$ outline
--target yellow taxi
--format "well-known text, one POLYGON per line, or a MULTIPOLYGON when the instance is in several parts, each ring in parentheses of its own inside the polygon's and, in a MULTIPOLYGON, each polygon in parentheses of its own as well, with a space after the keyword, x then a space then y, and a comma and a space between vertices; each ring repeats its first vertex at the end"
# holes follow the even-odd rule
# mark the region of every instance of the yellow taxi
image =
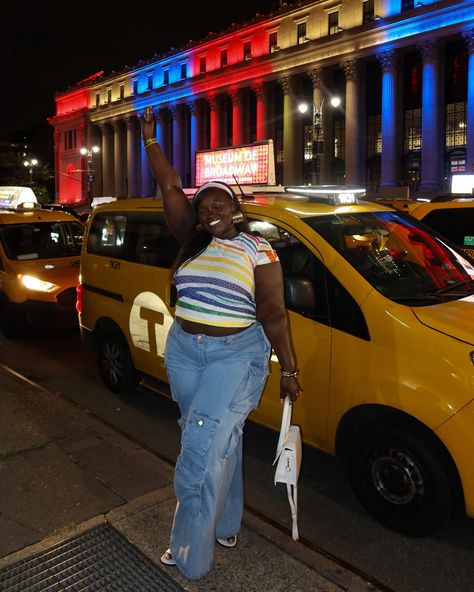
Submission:
POLYGON ((75 309, 75 299, 84 226, 68 213, 43 210, 39 204, 26 203, 14 209, 0 208, 0 327, 5 337, 14 337, 33 327, 69 326, 77 323, 77 315, 75 309))
MULTIPOLYGON (((300 369, 300 381, 305 392, 294 409, 294 422, 300 425, 305 443, 345 459, 353 489, 368 512, 388 527, 416 537, 432 533, 447 520, 454 505, 462 500, 469 516, 474 517, 474 267, 469 259, 413 218, 378 204, 358 201, 356 188, 316 187, 257 189, 241 201, 252 230, 267 239, 277 251, 284 272, 286 304, 300 369)), ((161 199, 134 199, 103 205, 91 214, 81 257, 81 280, 78 289, 78 307, 82 340, 97 347, 99 371, 105 384, 113 391, 129 390, 143 377, 167 380, 162 360, 168 330, 173 320, 175 297, 169 270, 179 248, 166 225, 161 199)), ((258 409, 250 416, 254 421, 277 430, 280 424, 279 371, 272 357, 272 369, 258 409)))
POLYGON ((429 201, 419 201, 399 199, 391 200, 376 200, 380 203, 403 210, 429 226, 441 235, 447 238, 464 252, 474 258, 474 198, 448 198, 436 199, 429 201))

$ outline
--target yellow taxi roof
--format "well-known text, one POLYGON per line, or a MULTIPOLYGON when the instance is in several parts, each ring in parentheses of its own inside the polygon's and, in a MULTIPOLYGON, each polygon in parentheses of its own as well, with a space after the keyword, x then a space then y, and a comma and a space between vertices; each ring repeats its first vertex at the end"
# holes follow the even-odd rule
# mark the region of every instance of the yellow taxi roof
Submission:
POLYGON ((50 222, 73 221, 77 222, 77 219, 73 216, 65 212, 59 211, 52 211, 34 207, 35 208, 18 208, 16 209, 0 208, 0 225, 25 223, 44 222, 50 222))

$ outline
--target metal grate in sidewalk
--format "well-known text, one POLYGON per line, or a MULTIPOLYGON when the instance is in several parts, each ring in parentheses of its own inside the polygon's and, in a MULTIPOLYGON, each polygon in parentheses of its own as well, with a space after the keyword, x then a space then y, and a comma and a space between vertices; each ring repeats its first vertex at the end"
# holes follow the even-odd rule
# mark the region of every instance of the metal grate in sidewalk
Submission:
POLYGON ((183 592, 183 588, 175 582, 118 531, 109 524, 103 524, 67 542, 56 545, 34 556, 16 563, 0 571, 0 592, 183 592))

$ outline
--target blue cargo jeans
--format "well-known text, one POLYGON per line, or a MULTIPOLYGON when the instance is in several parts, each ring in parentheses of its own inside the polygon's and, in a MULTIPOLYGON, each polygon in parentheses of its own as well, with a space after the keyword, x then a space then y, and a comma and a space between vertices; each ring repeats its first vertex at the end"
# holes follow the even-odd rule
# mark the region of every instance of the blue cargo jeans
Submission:
POLYGON ((177 502, 171 536, 170 550, 180 569, 189 579, 199 579, 211 569, 213 562, 215 539, 231 537, 239 532, 243 511, 242 433, 245 420, 250 412, 257 407, 267 376, 271 348, 260 323, 255 323, 239 333, 224 337, 212 337, 202 334, 187 334, 175 320, 169 332, 164 357, 173 399, 177 402, 181 413, 181 451, 176 463, 174 481, 177 502))

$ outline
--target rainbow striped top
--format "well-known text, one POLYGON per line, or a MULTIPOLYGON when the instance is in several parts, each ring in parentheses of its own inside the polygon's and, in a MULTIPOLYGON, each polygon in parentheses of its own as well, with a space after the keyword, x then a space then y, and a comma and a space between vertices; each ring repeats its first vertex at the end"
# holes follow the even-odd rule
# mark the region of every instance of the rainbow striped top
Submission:
POLYGON ((222 327, 246 327, 252 324, 256 319, 255 287, 254 270, 256 266, 278 261, 277 254, 265 239, 246 233, 240 233, 237 237, 230 239, 219 239, 214 237, 206 249, 195 258, 181 265, 174 276, 177 290, 176 316, 186 320, 222 327))

